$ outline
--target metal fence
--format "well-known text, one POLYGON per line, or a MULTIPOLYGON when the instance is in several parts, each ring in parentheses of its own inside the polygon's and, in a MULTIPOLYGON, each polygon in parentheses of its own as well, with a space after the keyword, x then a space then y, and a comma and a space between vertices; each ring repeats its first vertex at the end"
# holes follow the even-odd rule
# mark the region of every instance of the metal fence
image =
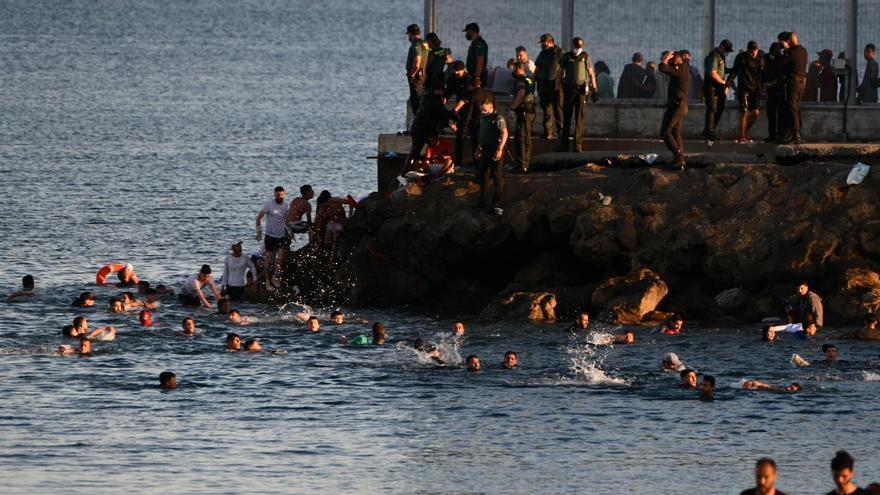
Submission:
POLYGON ((617 0, 609 3, 579 0, 424 0, 426 31, 435 31, 458 59, 465 59, 468 44, 462 31, 467 22, 478 22, 490 48, 488 64, 492 66, 502 65, 515 56, 515 47, 524 45, 533 59, 539 51, 538 36, 550 31, 563 47, 569 44, 561 41, 576 36, 584 38, 593 61, 605 61, 616 79, 635 51, 643 53, 646 61, 658 61, 661 50, 688 49, 694 54, 694 60, 700 62, 710 48, 726 38, 733 41, 735 50, 743 49, 748 41, 755 40, 765 50, 781 31, 796 31, 814 61, 821 50, 830 49, 836 55, 844 51, 861 76, 864 66, 862 48, 869 42, 880 43, 880 0, 617 0))

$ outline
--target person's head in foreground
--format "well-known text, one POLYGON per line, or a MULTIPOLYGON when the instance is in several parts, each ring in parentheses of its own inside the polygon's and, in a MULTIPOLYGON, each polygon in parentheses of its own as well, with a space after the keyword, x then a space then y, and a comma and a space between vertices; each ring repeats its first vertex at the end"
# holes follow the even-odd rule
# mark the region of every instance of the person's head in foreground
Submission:
POLYGON ((344 313, 338 310, 331 312, 330 322, 336 325, 340 325, 343 324, 345 320, 344 313))
POLYGON ((513 369, 518 367, 518 359, 517 354, 513 351, 507 351, 501 364, 501 367, 505 369, 513 369))
POLYGON ((698 384, 697 379, 697 374, 695 370, 691 369, 685 369, 680 372, 681 386, 687 388, 696 389, 698 384))
POLYGON ((309 332, 318 332, 320 328, 320 323, 317 317, 311 316, 306 322, 306 327, 309 332))
POLYGON ((716 382, 714 377, 708 375, 704 375, 700 384, 700 398, 704 400, 711 400, 713 397, 714 390, 716 382))
POLYGON ((176 376, 173 372, 169 371, 164 371, 159 374, 160 388, 165 389, 175 389, 177 384, 176 376))
POLYGON ((244 351, 249 352, 261 352, 262 348, 261 344, 255 339, 250 339, 244 343, 244 351))
POLYGON ((467 357, 466 362, 467 370, 473 372, 480 371, 481 367, 480 358, 476 355, 471 355, 467 357))
POLYGON ((241 350, 241 338, 238 334, 234 333, 229 333, 226 337, 226 347, 227 351, 234 352, 241 350))
POLYGON ((842 450, 837 452, 835 456, 831 461, 831 465, 832 477, 835 484, 835 493, 843 495, 847 495, 854 492, 859 488, 853 483, 854 469, 854 460, 852 456, 845 451, 842 450))

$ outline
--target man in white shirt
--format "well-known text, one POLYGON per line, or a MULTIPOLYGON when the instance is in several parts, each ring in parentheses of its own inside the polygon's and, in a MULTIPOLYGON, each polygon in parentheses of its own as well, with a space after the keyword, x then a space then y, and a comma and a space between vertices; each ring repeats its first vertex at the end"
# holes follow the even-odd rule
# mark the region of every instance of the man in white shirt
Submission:
POLYGON ((526 48, 523 46, 518 46, 516 49, 516 61, 524 63, 525 69, 525 73, 526 77, 535 80, 534 71, 535 73, 536 64, 529 57, 526 48))
POLYGON ((209 286, 214 296, 215 302, 221 298, 220 293, 211 275, 211 269, 209 265, 205 264, 201 268, 199 272, 190 276, 184 283, 179 298, 180 304, 188 306, 203 306, 207 308, 212 308, 213 306, 207 299, 202 290, 205 285, 209 286))
POLYGON ((275 272, 275 268, 283 263, 289 241, 285 226, 285 220, 288 213, 289 205, 284 202, 285 190, 282 186, 277 186, 274 191, 274 198, 264 204, 256 218, 256 239, 259 241, 263 240, 262 219, 266 217, 264 252, 265 276, 266 288, 271 289, 270 281, 275 272), (276 264, 276 252, 277 254, 277 265, 276 264))

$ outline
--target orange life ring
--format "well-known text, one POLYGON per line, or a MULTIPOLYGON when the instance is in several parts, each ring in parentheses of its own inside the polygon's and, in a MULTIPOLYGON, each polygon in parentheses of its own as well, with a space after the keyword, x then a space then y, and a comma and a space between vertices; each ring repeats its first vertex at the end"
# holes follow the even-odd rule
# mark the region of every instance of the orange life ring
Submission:
MULTIPOLYGON (((110 274, 118 272, 124 269, 126 265, 122 264, 108 264, 101 268, 96 275, 96 281, 98 284, 102 284, 106 283, 106 279, 110 274)), ((140 281, 136 274, 132 274, 132 281, 136 284, 140 281)))

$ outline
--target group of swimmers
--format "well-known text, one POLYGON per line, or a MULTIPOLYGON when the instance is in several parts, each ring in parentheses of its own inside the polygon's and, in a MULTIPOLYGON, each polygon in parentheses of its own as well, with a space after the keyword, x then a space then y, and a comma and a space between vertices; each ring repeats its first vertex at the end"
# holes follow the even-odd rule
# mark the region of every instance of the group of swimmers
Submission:
MULTIPOLYGON (((827 493, 827 495, 880 495, 880 483, 872 483, 865 489, 861 488, 853 481, 855 473, 854 466, 855 462, 853 457, 848 452, 841 450, 836 453, 830 464, 832 476, 835 488, 827 493)), ((787 495, 775 487, 777 480, 777 464, 772 458, 764 457, 756 462, 754 471, 755 477, 755 487, 740 492, 740 495, 787 495)))

